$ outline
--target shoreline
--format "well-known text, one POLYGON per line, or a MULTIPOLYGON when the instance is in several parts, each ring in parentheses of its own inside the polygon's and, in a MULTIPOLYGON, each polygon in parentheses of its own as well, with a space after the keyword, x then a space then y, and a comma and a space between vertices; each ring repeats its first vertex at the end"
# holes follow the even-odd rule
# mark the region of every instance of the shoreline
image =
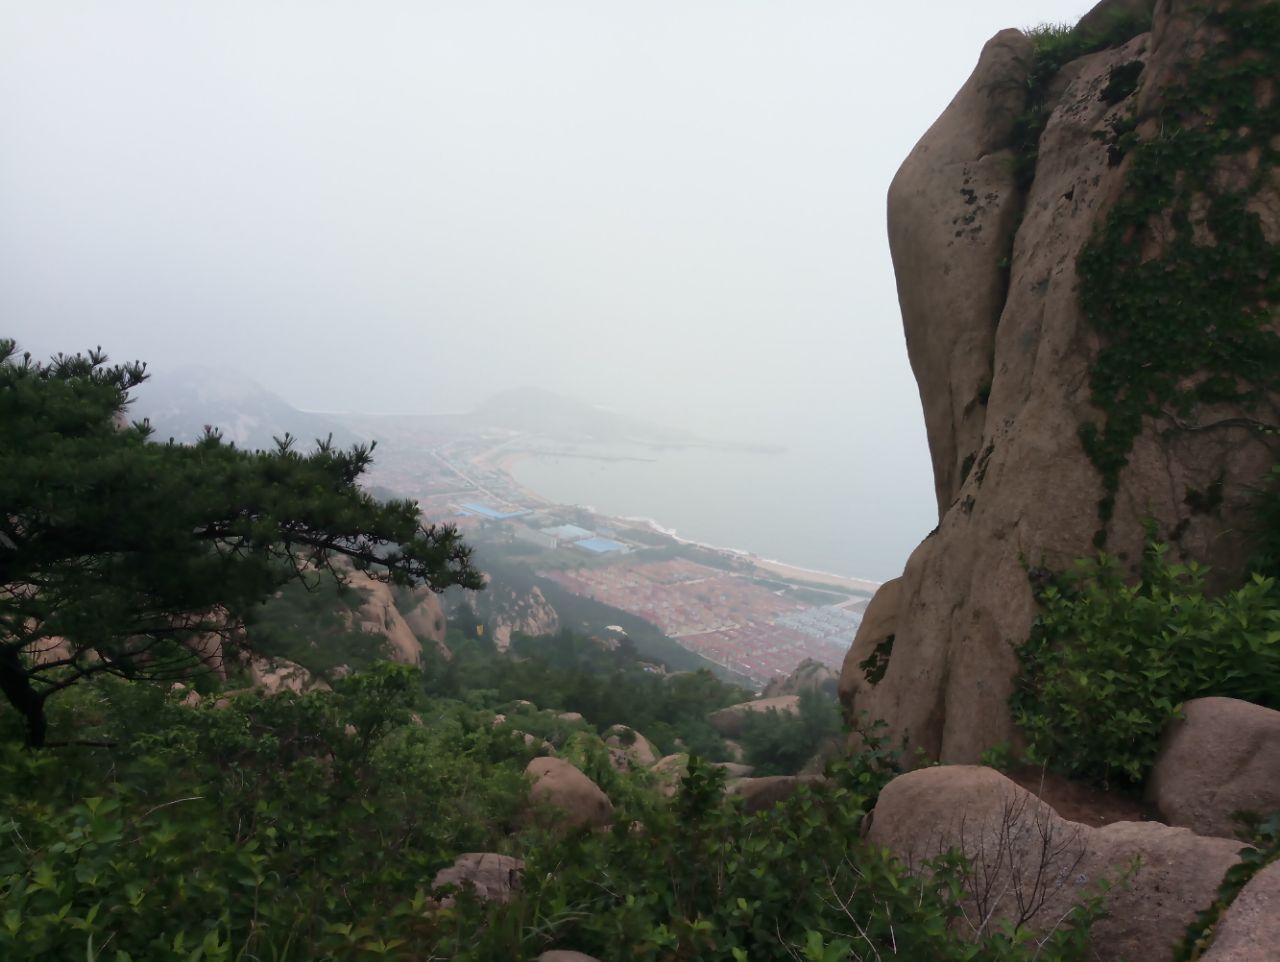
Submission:
MULTIPOLYGON (((622 515, 610 515, 585 505, 562 505, 589 511, 599 518, 625 526, 640 524, 679 543, 728 556, 748 562, 759 570, 793 581, 830 587, 865 595, 873 595, 882 586, 883 582, 805 567, 774 559, 762 558, 750 551, 711 544, 683 537, 676 533, 676 529, 665 526, 653 518, 622 515)), ((472 463, 483 463, 505 475, 511 484, 531 504, 546 507, 561 505, 518 482, 511 468, 512 464, 537 455, 536 451, 498 447, 475 458, 472 463)))

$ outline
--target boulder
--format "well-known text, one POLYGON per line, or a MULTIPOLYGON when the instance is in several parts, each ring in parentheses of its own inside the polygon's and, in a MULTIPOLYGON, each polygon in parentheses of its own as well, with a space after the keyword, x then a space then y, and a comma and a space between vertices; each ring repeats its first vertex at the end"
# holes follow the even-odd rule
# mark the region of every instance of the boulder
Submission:
POLYGON ((712 713, 708 717, 709 723, 723 736, 730 738, 740 737, 744 730, 744 718, 748 712, 759 712, 776 711, 786 714, 799 712, 799 695, 786 695, 776 697, 759 699, 730 706, 712 713))
POLYGON ((1182 718, 1170 723, 1148 781, 1147 796, 1170 824, 1185 827, 1201 835, 1233 837, 1237 826, 1231 815, 1236 812, 1252 812, 1264 816, 1280 811, 1280 712, 1231 698, 1209 697, 1186 701, 1182 718))
POLYGON ((1210 948, 1201 958, 1201 962, 1274 962, 1280 954, 1280 862, 1274 862, 1258 872, 1240 892, 1216 925, 1210 948))
POLYGON ((666 797, 673 797, 679 790, 680 784, 687 774, 689 757, 687 753, 676 753, 662 757, 652 768, 657 780, 659 792, 666 797))
MULTIPOLYGON (((1102 343, 1081 305, 1080 254, 1125 190, 1130 164, 1105 143, 1114 126, 1133 117, 1145 137, 1158 134, 1164 94, 1187 76, 1187 60, 1213 47, 1212 10, 1227 0, 1212 0, 1204 11, 1189 0, 1161 0, 1152 32, 1070 63, 1059 75, 1026 197, 1010 172, 1013 120, 1023 106, 1032 45, 1017 32, 1003 31, 985 46, 973 75, 904 162, 889 191, 889 233, 908 351, 919 387, 934 471, 939 523, 911 555, 899 583, 884 586, 873 601, 844 663, 840 688, 848 717, 886 720, 888 742, 945 762, 976 762, 993 744, 1019 744, 1007 703, 1019 668, 1015 645, 1027 639, 1037 610, 1025 564, 1061 571, 1094 552, 1104 480, 1081 443, 1081 425, 1096 421, 1091 380, 1102 343), (1143 64, 1136 90, 1118 99, 1104 95, 1117 69, 1129 71, 1143 64)), ((1170 547, 1170 560, 1195 558, 1225 584, 1245 570, 1258 491, 1265 489, 1275 457, 1262 433, 1249 432, 1250 407, 1226 402, 1201 405, 1174 426, 1165 416, 1144 418, 1119 480, 1106 529, 1106 550, 1136 576, 1150 524, 1170 547)), ((1254 201, 1271 209, 1280 203, 1280 187, 1264 187, 1254 201)), ((1260 391, 1256 410, 1274 412, 1280 404, 1274 391, 1260 391)))
POLYGON ((534 780, 530 792, 530 801, 549 805, 561 811, 560 824, 570 828, 587 827, 602 827, 613 823, 613 806, 607 795, 585 774, 565 760, 551 757, 540 757, 532 760, 526 768, 526 773, 534 780))
MULTIPOLYGON (((520 878, 525 864, 522 860, 504 855, 492 853, 465 853, 457 857, 453 865, 438 872, 431 885, 432 892, 448 886, 473 890, 479 898, 504 903, 510 901, 514 893, 520 886, 520 878)), ((439 904, 452 905, 452 899, 447 897, 439 904)))
POLYGON ((741 797, 744 801, 744 810, 748 813, 753 813, 772 806, 790 797, 802 786, 810 786, 822 784, 827 780, 821 775, 808 775, 804 776, 770 776, 755 778, 738 778, 729 783, 726 788, 726 794, 731 797, 741 797))
POLYGON ((1125 884, 1112 886, 1105 895, 1106 916, 1094 924, 1091 935, 1091 958, 1137 962, 1167 962, 1196 913, 1213 903, 1226 870, 1239 861, 1240 843, 1228 839, 1200 837, 1185 829, 1152 822, 1116 822, 1096 829, 1061 818, 1052 808, 995 770, 978 766, 945 766, 921 769, 895 778, 882 792, 871 815, 867 838, 871 844, 887 848, 908 865, 916 865, 954 847, 969 857, 973 865, 966 886, 965 906, 968 919, 988 918, 988 928, 1005 922, 1043 933, 1055 928, 1073 907, 1094 892, 1099 882, 1120 880, 1132 871, 1125 884))
POLYGON ((581 723, 585 722, 584 716, 580 713, 576 712, 564 712, 557 714, 556 717, 561 720, 573 723, 581 723))
POLYGON ((651 768, 658 760, 655 750, 645 737, 627 726, 618 724, 611 727, 605 734, 605 744, 614 752, 618 752, 628 760, 628 768, 651 768))
POLYGON ((718 762, 713 764, 724 771, 728 779, 739 779, 748 777, 752 775, 754 771, 754 766, 735 762, 718 762))

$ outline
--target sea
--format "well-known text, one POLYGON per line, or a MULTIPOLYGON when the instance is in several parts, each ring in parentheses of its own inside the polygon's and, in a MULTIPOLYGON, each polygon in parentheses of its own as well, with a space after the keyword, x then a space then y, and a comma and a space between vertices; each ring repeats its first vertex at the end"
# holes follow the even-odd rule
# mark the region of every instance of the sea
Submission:
POLYGON ((758 450, 730 447, 655 447, 637 444, 568 444, 510 461, 507 468, 519 484, 553 501, 586 507, 609 516, 644 519, 686 540, 751 552, 762 558, 849 577, 883 581, 900 575, 909 554, 937 523, 929 471, 910 471, 910 480, 884 468, 886 459, 850 446, 812 441, 787 445, 780 450, 758 450))

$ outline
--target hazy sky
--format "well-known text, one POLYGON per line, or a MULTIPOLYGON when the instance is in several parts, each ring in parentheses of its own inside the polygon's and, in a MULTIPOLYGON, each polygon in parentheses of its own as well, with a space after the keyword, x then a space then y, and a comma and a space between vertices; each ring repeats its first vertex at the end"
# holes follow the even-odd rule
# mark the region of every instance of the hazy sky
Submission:
POLYGON ((156 368, 194 362, 235 367, 303 408, 416 412, 465 407, 470 397, 517 384, 539 385, 665 421, 739 437, 777 437, 799 425, 863 450, 882 487, 908 487, 924 518, 932 513, 932 488, 916 389, 907 364, 885 236, 884 195, 895 168, 969 74, 983 42, 999 28, 1077 19, 1089 0, 903 0, 886 4, 817 0, 578 0, 135 2, 0 0, 0 329, 39 353, 102 344, 116 359, 145 358, 156 368))

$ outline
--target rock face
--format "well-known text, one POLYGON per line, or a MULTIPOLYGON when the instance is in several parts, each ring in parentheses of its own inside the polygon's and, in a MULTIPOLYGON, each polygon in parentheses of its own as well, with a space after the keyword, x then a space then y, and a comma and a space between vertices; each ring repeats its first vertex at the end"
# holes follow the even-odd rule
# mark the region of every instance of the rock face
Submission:
POLYGON ((1237 826, 1231 814, 1240 810, 1265 816, 1280 810, 1280 712, 1234 699, 1212 697, 1190 700, 1184 706, 1184 718, 1170 724, 1148 782, 1148 797, 1168 822, 1203 835, 1233 837, 1237 826))
POLYGON ((771 681, 762 692, 762 697, 769 698, 784 695, 797 695, 804 691, 824 692, 834 695, 838 681, 838 674, 826 665, 813 659, 805 658, 789 676, 771 681))
POLYGON ((709 723, 724 737, 737 738, 742 735, 744 728, 744 720, 747 713, 759 713, 775 711, 785 714, 791 714, 799 711, 799 695, 785 695, 769 698, 763 698, 730 706, 712 713, 708 717, 709 723))
POLYGON ((602 827, 611 824, 613 817, 613 805, 605 793, 587 776, 568 762, 558 758, 543 757, 532 760, 525 771, 534 780, 529 796, 535 803, 544 802, 562 811, 561 824, 571 828, 588 827, 602 827))
POLYGON ((1275 862, 1259 871, 1240 892, 1216 926, 1211 947, 1201 958, 1201 962, 1275 962, 1280 944, 1280 862, 1275 862))
POLYGON ((364 600, 358 610, 352 615, 355 626, 368 633, 385 636, 388 654, 396 661, 403 664, 416 665, 421 663, 421 644, 397 607, 391 587, 359 571, 350 571, 346 576, 349 584, 360 592, 364 600))
POLYGON ((1227 839, 1198 837, 1189 831, 1152 822, 1117 822, 1095 829, 1062 819, 1048 806, 994 770, 976 766, 945 766, 921 769, 896 778, 884 789, 870 818, 868 842, 889 848, 900 860, 917 864, 954 846, 972 859, 973 869, 967 891, 967 911, 971 919, 991 914, 992 924, 1021 922, 1034 931, 1048 931, 1101 881, 1120 879, 1137 858, 1137 867, 1127 885, 1111 887, 1104 900, 1108 915, 1093 925, 1091 958, 1137 962, 1167 962, 1196 913, 1212 903, 1226 870, 1239 860, 1240 843, 1227 839))
POLYGON ((524 864, 522 860, 505 855, 490 853, 466 853, 457 857, 453 865, 438 872, 432 883, 432 892, 450 885, 462 889, 471 888, 480 899, 508 902, 519 887, 524 864))
POLYGON ((443 656, 448 657, 450 653, 444 643, 447 625, 446 619, 438 596, 427 587, 421 586, 412 591, 409 602, 401 606, 404 621, 419 641, 434 643, 443 656))
MULTIPOLYGON (((919 386, 933 463, 940 524, 911 555, 901 578, 884 586, 872 601, 843 667, 839 691, 849 716, 887 720, 889 738, 947 762, 974 762, 992 745, 1018 742, 1007 705, 1018 666, 1014 646, 1027 639, 1036 609, 1024 563, 1060 571, 1093 552, 1105 482, 1080 441, 1081 424, 1097 420, 1090 380, 1102 343, 1081 308, 1078 256, 1125 191, 1131 157, 1108 149, 1111 125, 1133 116, 1140 136, 1156 137, 1163 93, 1187 74, 1187 60, 1214 46, 1207 19, 1192 0, 1160 0, 1153 31, 1064 66, 1050 88, 1048 121, 1039 142, 1034 178, 1024 197, 1010 170, 1014 115, 1024 107, 1032 44, 1017 31, 1003 31, 985 46, 973 75, 903 163, 888 193, 889 232, 908 350, 919 386), (1113 70, 1130 75, 1139 69, 1136 92, 1114 91, 1113 70)), ((1148 518, 1176 557, 1193 557, 1227 579, 1244 571, 1252 505, 1276 458, 1244 422, 1280 410, 1280 396, 1265 393, 1256 411, 1233 404, 1202 405, 1188 422, 1146 417, 1121 472, 1107 529, 1107 550, 1134 568, 1141 558, 1148 518)), ((1280 186, 1273 183, 1258 195, 1264 228, 1269 211, 1280 208, 1280 186)))

